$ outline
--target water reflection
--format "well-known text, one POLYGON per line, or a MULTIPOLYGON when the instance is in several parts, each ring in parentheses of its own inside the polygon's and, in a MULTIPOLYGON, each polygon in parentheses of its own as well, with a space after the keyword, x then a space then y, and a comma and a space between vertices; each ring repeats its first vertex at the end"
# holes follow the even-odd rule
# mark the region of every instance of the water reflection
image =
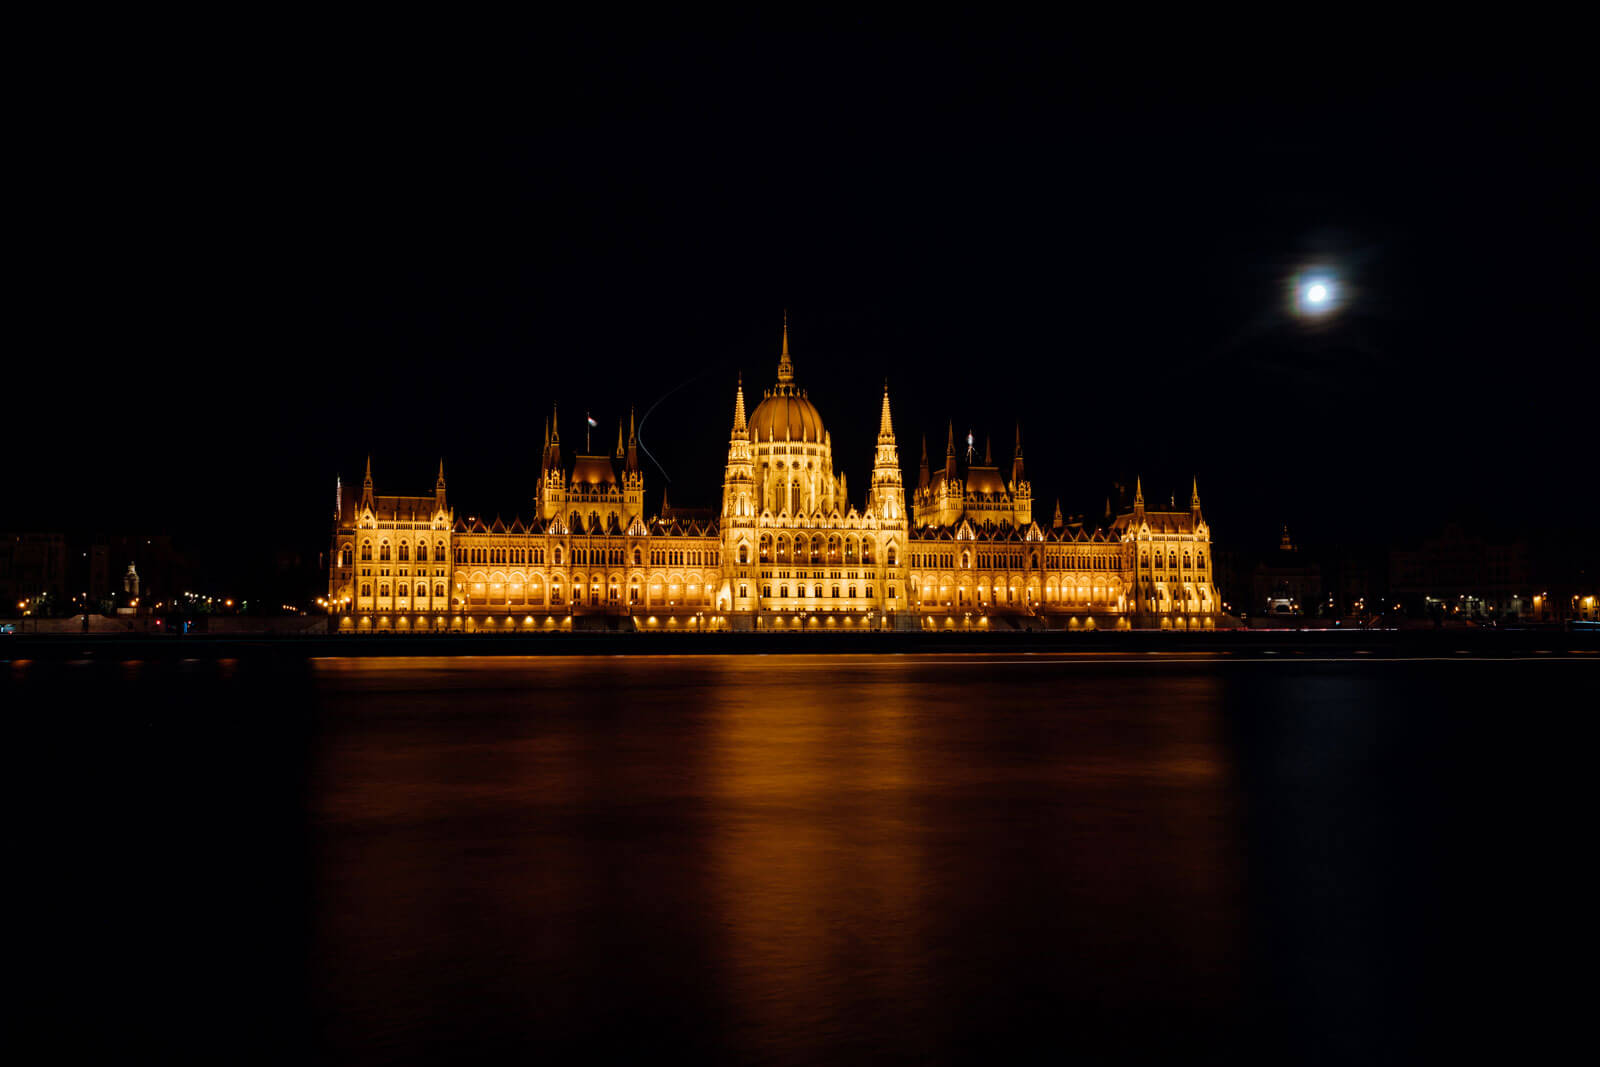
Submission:
POLYGON ((1214 1032, 1231 1017, 1238 871, 1214 680, 1201 676, 1156 679, 1041 663, 1000 668, 981 660, 734 658, 611 661, 325 662, 317 665, 327 710, 313 797, 320 833, 318 958, 333 1045, 346 1050, 431 1048, 446 1040, 622 1052, 665 1039, 710 1058, 840 1059, 895 1053, 916 1059, 974 1040, 999 1048, 1075 1031, 1079 1045, 1104 1039, 1106 1015, 1155 1005, 1174 1026, 1170 1043, 1127 1015, 1120 1039, 1148 1052, 1214 1032), (470 1019, 494 1024, 463 1038, 470 1019))

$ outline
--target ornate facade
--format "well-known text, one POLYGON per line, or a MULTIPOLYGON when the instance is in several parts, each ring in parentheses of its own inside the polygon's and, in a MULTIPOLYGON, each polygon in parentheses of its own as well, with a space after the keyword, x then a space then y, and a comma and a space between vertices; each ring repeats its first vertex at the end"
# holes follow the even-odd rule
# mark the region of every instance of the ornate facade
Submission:
POLYGON ((547 422, 536 496, 530 518, 462 519, 447 501, 443 463, 431 496, 385 496, 374 493, 370 459, 359 497, 337 491, 329 599, 342 631, 460 630, 510 632, 565 629, 886 629, 1211 627, 1219 607, 1212 575, 1210 540, 1196 489, 1188 511, 1147 512, 1140 489, 1130 511, 1096 528, 1062 522, 1059 504, 1048 528, 1034 522, 1019 427, 1008 480, 986 447, 983 465, 959 464, 952 426, 942 470, 930 472, 926 444, 909 510, 886 384, 869 485, 861 509, 850 502, 846 476, 835 473, 831 436, 805 390, 797 386, 785 326, 776 382, 747 415, 742 379, 737 385, 719 509, 702 515, 664 507, 648 517, 633 419, 612 455, 579 454, 564 461, 556 412, 547 422))

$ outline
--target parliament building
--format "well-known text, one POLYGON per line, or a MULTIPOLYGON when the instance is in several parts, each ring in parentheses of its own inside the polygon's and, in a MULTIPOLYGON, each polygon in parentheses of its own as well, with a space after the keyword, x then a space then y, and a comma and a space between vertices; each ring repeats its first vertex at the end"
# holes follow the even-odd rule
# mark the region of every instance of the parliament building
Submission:
POLYGON ((817 409, 797 383, 785 325, 775 383, 748 412, 742 380, 736 385, 720 509, 704 513, 669 508, 648 516, 635 426, 619 434, 615 454, 565 456, 555 414, 547 422, 532 513, 507 520, 461 519, 448 502, 442 461, 432 495, 394 496, 375 492, 370 458, 359 496, 337 490, 328 600, 338 630, 518 632, 580 629, 683 630, 1211 628, 1219 612, 1209 535, 1196 488, 1187 510, 1149 511, 1138 488, 1131 509, 1094 527, 1063 522, 1059 505, 1047 526, 1035 521, 1019 429, 1008 473, 995 463, 987 446, 982 464, 960 462, 952 425, 941 468, 931 469, 925 440, 915 487, 907 494, 885 385, 870 482, 860 508, 849 499, 845 476, 834 472, 831 438, 817 409))

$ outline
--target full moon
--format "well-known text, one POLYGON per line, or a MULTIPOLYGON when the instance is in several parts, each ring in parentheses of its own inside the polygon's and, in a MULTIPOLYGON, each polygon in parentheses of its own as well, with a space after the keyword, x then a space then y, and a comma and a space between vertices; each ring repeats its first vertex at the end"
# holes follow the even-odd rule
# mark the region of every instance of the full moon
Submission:
POLYGON ((1318 283, 1310 286, 1307 291, 1307 298, 1310 303, 1319 304, 1325 301, 1328 295, 1327 288, 1325 285, 1318 283))

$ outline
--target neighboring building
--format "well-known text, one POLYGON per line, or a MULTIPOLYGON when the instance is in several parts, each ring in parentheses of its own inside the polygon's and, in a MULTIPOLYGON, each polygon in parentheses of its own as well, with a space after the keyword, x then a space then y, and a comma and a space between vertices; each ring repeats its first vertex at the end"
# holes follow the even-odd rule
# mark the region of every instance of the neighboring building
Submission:
POLYGON ((1447 524, 1439 536, 1422 540, 1416 549, 1390 551, 1390 583, 1394 598, 1409 612, 1416 615, 1504 619, 1546 616, 1560 617, 1533 573, 1528 543, 1518 540, 1498 545, 1465 533, 1460 526, 1447 524))
POLYGON ((1252 585, 1254 595, 1247 614, 1258 614, 1292 616, 1321 613, 1325 602, 1321 567, 1293 543, 1288 528, 1284 525, 1277 552, 1271 558, 1263 558, 1255 567, 1252 585))
POLYGON ((944 468, 934 478, 924 457, 913 506, 908 510, 886 384, 865 506, 851 504, 845 476, 834 472, 831 436, 805 390, 797 387, 785 326, 776 382, 747 416, 742 379, 736 387, 720 510, 700 515, 666 507, 647 517, 634 428, 619 434, 614 455, 580 454, 564 462, 557 418, 547 422, 534 513, 511 521, 458 518, 448 503, 442 462, 432 496, 381 496, 374 492, 370 459, 359 498, 337 491, 328 594, 343 630, 524 630, 623 625, 639 628, 925 628, 1154 626, 1210 628, 1220 607, 1211 577, 1210 539, 1196 490, 1187 511, 1148 512, 1138 490, 1132 510, 1092 530, 1056 517, 1048 529, 1032 521, 1030 484, 1024 474, 1020 427, 1009 481, 991 461, 959 468, 952 433, 944 468))
POLYGON ((67 559, 66 537, 60 533, 34 533, 17 532, 0 535, 0 617, 22 609, 20 605, 24 603, 32 604, 40 595, 47 595, 60 604, 66 601, 67 559))

